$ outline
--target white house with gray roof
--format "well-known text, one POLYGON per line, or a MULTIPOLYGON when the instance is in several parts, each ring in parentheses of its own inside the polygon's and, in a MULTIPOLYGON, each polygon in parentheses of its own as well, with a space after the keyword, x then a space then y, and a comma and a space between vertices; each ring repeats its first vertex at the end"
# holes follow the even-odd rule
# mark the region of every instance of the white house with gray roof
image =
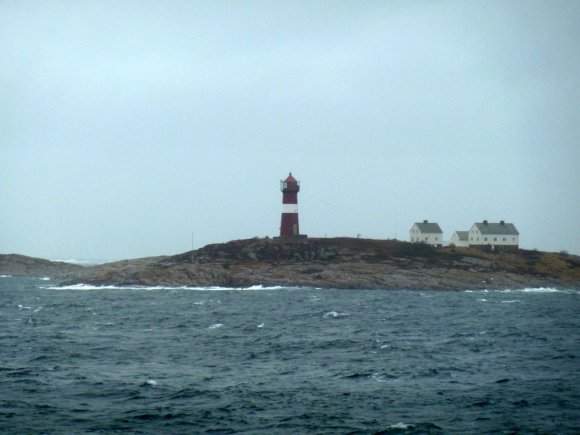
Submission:
POLYGON ((468 247, 469 245, 469 231, 455 231, 452 236, 450 242, 450 244, 456 247, 468 247))
POLYGON ((502 220, 498 223, 490 223, 486 220, 480 223, 474 223, 469 232, 469 246, 486 248, 493 250, 517 250, 519 246, 519 233, 513 223, 507 223, 502 220))
POLYGON ((412 227, 410 231, 410 242, 415 243, 423 243, 438 247, 442 246, 443 242, 443 233, 440 227, 437 223, 431 223, 427 221, 429 220, 425 220, 421 223, 415 223, 412 227))

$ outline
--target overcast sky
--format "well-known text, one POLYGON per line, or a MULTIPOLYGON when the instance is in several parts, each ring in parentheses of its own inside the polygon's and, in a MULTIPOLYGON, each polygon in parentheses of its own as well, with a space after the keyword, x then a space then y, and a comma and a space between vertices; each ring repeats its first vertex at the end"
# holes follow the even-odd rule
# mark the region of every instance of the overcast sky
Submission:
POLYGON ((0 0, 0 251, 56 259, 117 259, 180 253, 195 247, 235 239, 278 235, 281 209, 280 179, 291 173, 302 182, 299 198, 301 232, 314 236, 356 236, 407 240, 412 223, 426 219, 440 223, 447 241, 455 230, 466 230, 481 220, 513 222, 520 232, 521 248, 580 253, 580 1, 145 1, 24 1, 0 0))

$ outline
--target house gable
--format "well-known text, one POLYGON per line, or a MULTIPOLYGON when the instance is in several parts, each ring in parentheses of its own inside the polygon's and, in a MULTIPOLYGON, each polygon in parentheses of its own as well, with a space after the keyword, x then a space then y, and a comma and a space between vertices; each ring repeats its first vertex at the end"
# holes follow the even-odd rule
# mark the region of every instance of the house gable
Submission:
POLYGON ((440 227, 437 223, 431 223, 426 220, 425 219, 422 223, 418 222, 413 225, 410 231, 410 242, 415 243, 424 243, 436 246, 442 246, 443 242, 443 237, 442 239, 443 232, 440 227))
POLYGON ((486 221, 473 224, 469 232, 469 246, 483 246, 490 247, 492 250, 498 248, 517 248, 519 245, 519 233, 513 224, 502 221, 499 223, 490 223, 486 221))

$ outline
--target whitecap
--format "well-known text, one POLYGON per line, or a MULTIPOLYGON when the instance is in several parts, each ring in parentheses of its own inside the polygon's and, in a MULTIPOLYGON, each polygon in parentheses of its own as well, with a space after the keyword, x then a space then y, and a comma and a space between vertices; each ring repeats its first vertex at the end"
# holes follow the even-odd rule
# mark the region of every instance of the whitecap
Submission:
POLYGON ((186 290, 207 291, 253 291, 278 290, 299 289, 299 287, 270 286, 256 285, 246 287, 225 287, 219 286, 197 287, 182 287, 180 288, 186 290))
POLYGON ((332 311, 325 313, 323 316, 323 318, 336 318, 341 317, 348 316, 348 314, 334 311, 332 311))
POLYGON ((263 328, 264 327, 264 323, 259 323, 261 324, 257 325, 257 328, 263 328))
POLYGON ((487 300, 482 298, 477 300, 479 302, 487 302, 487 300))
POLYGON ((153 386, 156 386, 157 385, 157 381, 153 379, 150 379, 146 381, 146 384, 153 386))
POLYGON ((384 376, 382 376, 377 373, 373 373, 371 377, 372 377, 372 379, 378 382, 385 383, 383 382, 387 382, 387 381, 384 376))
POLYGON ((500 301, 500 303, 518 303, 522 301, 519 300, 504 300, 500 301))
POLYGON ((220 328, 224 326, 222 323, 218 323, 214 324, 208 327, 208 329, 215 329, 220 328))
POLYGON ((528 293, 552 293, 559 292, 560 290, 553 288, 546 288, 540 287, 542 288, 530 288, 522 289, 521 292, 528 293))
POLYGON ((258 285, 255 285, 245 288, 247 290, 278 290, 283 289, 286 287, 278 286, 268 286, 258 285))
POLYGON ((490 290, 486 289, 478 290, 466 290, 463 292, 470 293, 519 293, 556 293, 572 291, 574 290, 562 290, 554 288, 548 287, 539 287, 537 288, 510 289, 504 289, 490 290))
POLYGON ((0 275, 0 278, 10 278, 13 276, 9 275, 0 275))
POLYGON ((90 290, 94 290, 117 289, 121 289, 121 287, 111 286, 99 286, 87 284, 81 284, 77 284, 65 286, 55 286, 45 287, 46 289, 53 290, 80 290, 85 291, 90 290))
POLYGON ((43 287, 52 290, 108 290, 112 289, 117 290, 143 290, 147 291, 154 290, 169 290, 173 291, 177 290, 200 291, 256 291, 287 290, 302 289, 302 287, 265 286, 260 285, 256 285, 248 287, 233 287, 211 286, 201 286, 197 287, 185 286, 150 286, 130 285, 126 286, 104 285, 81 284, 77 284, 64 286, 57 286, 43 287))
POLYGON ((497 292, 504 293, 520 292, 523 293, 557 293, 562 291, 555 288, 544 287, 540 287, 538 288, 533 288, 515 289, 511 289, 497 290, 497 292))
POLYGON ((393 425, 388 426, 387 429, 398 429, 402 430, 413 429, 415 426, 411 424, 405 424, 401 422, 398 423, 393 425))

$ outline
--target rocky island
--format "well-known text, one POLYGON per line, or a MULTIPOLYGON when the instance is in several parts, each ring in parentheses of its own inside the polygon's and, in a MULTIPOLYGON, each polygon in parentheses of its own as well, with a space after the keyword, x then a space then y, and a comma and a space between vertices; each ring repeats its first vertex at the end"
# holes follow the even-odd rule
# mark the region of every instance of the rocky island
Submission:
MULTIPOLYGON (((200 249, 173 256, 129 260, 90 267, 68 266, 54 276, 67 285, 81 283, 97 285, 192 286, 248 287, 253 285, 356 289, 422 289, 445 290, 483 289, 513 289, 531 287, 548 287, 580 289, 580 257, 574 255, 525 250, 510 252, 486 252, 473 248, 436 248, 426 245, 389 240, 342 238, 263 239, 256 238, 208 245, 200 249)), ((0 258, 0 274, 17 274, 6 268, 7 263, 0 258)), ((50 276, 49 266, 43 263, 42 275, 50 276)))

